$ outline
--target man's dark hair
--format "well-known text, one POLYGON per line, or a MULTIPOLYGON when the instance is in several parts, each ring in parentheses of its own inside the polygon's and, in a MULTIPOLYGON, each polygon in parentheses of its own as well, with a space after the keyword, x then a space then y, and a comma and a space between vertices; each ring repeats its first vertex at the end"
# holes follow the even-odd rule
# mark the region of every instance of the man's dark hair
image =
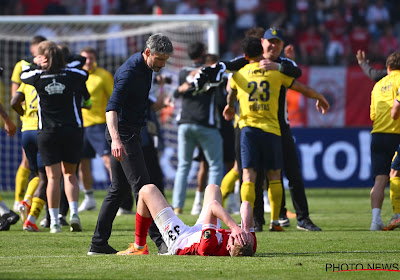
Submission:
POLYGON ((261 27, 253 27, 249 29, 245 32, 245 37, 254 37, 259 39, 263 38, 264 32, 265 34, 265 29, 261 27))
POLYGON ((261 44, 261 40, 262 39, 251 36, 244 38, 241 45, 244 53, 248 58, 254 58, 260 56, 263 52, 263 48, 261 44))
POLYGON ((193 42, 195 43, 191 43, 188 47, 188 55, 191 60, 194 60, 199 58, 204 54, 205 50, 205 45, 201 42, 193 42))
POLYGON ((30 44, 33 45, 38 44, 43 41, 47 40, 44 36, 38 35, 36 36, 34 36, 31 40, 30 44))
POLYGON ((82 48, 80 52, 80 53, 84 52, 93 54, 97 60, 97 53, 95 49, 89 46, 85 46, 87 47, 82 48))
POLYGON ((65 43, 62 43, 58 44, 59 49, 62 51, 64 58, 67 58, 70 54, 70 50, 67 44, 65 43))
POLYGON ((400 70, 400 52, 397 51, 391 54, 390 54, 386 61, 386 67, 390 67, 392 71, 393 70, 400 70))
POLYGON ((219 56, 215 54, 207 54, 205 57, 205 64, 207 65, 211 65, 217 63, 219 60, 219 56))

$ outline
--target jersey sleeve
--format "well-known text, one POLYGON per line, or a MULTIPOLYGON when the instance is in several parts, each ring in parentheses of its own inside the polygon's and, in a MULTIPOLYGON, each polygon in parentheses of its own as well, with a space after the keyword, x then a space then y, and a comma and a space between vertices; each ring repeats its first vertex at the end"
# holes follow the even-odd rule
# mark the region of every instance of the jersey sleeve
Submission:
POLYGON ((284 87, 289 88, 291 87, 295 79, 292 77, 282 74, 281 76, 282 78, 282 83, 284 87))
POLYGON ((20 62, 17 62, 13 70, 13 72, 11 78, 11 82, 19 84, 21 84, 21 80, 20 77, 22 70, 22 61, 18 61, 20 62))
POLYGON ((302 71, 300 67, 293 61, 287 58, 282 58, 280 63, 281 63, 283 67, 282 67, 283 69, 281 73, 282 73, 288 76, 292 77, 296 79, 300 77, 302 75, 302 71))
POLYGON ((108 97, 109 98, 110 98, 113 90, 113 85, 114 85, 113 81, 113 77, 110 72, 109 72, 105 70, 104 73, 103 77, 104 87, 106 93, 108 97))

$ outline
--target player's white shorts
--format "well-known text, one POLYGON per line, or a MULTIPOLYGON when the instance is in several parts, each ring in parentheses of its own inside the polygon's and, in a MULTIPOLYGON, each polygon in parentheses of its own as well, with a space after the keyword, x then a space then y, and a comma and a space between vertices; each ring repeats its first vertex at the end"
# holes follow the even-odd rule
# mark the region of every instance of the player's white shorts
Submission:
MULTIPOLYGON (((173 255, 176 253, 177 249, 185 247, 189 243, 193 242, 194 240, 190 241, 191 239, 200 240, 202 228, 205 216, 208 206, 202 208, 202 211, 198 219, 193 227, 191 227, 185 224, 178 218, 174 212, 171 207, 167 207, 160 211, 156 217, 155 217, 154 221, 158 228, 166 245, 167 245, 169 254, 173 255)), ((217 228, 221 228, 221 223, 218 218, 217 228)))

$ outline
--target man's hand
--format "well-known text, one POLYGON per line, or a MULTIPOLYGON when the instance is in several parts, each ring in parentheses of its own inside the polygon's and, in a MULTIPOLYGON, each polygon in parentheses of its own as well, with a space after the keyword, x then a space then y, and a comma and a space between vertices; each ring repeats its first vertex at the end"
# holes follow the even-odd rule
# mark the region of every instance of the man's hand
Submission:
POLYGON ((7 133, 10 137, 13 137, 15 135, 16 131, 16 127, 14 123, 9 119, 5 121, 5 129, 7 133))
POLYGON ((260 68, 264 70, 278 70, 279 68, 279 63, 274 62, 271 60, 268 59, 264 59, 259 62, 259 64, 260 68))
POLYGON ((293 45, 289 45, 284 48, 284 54, 286 58, 293 60, 295 60, 295 56, 294 47, 293 45))
POLYGON ((358 63, 359 64, 361 64, 363 62, 369 63, 368 59, 367 61, 366 59, 365 52, 361 50, 358 50, 356 56, 358 63))
POLYGON ((239 227, 237 227, 233 229, 232 228, 231 237, 236 241, 242 246, 246 245, 251 244, 251 240, 249 236, 249 234, 239 227))
POLYGON ((112 154, 116 159, 117 161, 122 162, 124 154, 125 155, 127 155, 127 153, 124 146, 123 145, 120 139, 113 139, 111 145, 111 150, 112 154))
POLYGON ((318 99, 316 103, 316 106, 317 110, 323 114, 324 114, 329 110, 330 106, 328 102, 323 95, 319 94, 318 99))
POLYGON ((233 119, 235 114, 235 108, 233 107, 228 106, 230 105, 226 105, 223 112, 223 115, 226 120, 229 121, 233 119))

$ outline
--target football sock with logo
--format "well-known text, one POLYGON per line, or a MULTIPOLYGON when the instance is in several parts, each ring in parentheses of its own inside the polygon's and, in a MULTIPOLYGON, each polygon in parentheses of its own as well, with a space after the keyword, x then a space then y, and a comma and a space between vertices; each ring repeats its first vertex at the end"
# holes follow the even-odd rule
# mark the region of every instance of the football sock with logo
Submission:
POLYGON ((38 218, 45 204, 45 202, 43 199, 36 197, 35 196, 32 200, 32 204, 31 209, 29 213, 28 220, 33 223, 36 223, 36 221, 38 218))
POLYGON ((152 218, 150 217, 145 217, 141 216, 137 211, 136 215, 136 219, 135 238, 135 247, 141 250, 146 243, 147 234, 149 229, 152 222, 152 218))
POLYGON ((21 202, 19 201, 23 200, 26 188, 28 183, 30 171, 30 169, 28 169, 20 165, 17 171, 15 179, 15 201, 21 202))
POLYGON ((400 213, 400 177, 394 177, 390 179, 390 198, 394 213, 400 213))
POLYGON ((224 177, 221 183, 221 187, 222 199, 222 204, 224 207, 226 199, 230 193, 234 192, 235 184, 239 177, 239 174, 233 167, 224 177))
POLYGON ((241 200, 244 201, 248 201, 253 209, 254 208, 255 198, 255 183, 249 182, 243 182, 241 186, 241 200))
POLYGON ((269 182, 268 195, 271 207, 271 221, 275 222, 275 223, 279 220, 279 216, 281 207, 283 191, 282 183, 281 180, 275 180, 269 182))
POLYGON ((28 205, 32 205, 32 198, 38 186, 39 182, 39 177, 35 176, 37 177, 32 178, 28 185, 24 198, 24 201, 28 203, 28 205))

